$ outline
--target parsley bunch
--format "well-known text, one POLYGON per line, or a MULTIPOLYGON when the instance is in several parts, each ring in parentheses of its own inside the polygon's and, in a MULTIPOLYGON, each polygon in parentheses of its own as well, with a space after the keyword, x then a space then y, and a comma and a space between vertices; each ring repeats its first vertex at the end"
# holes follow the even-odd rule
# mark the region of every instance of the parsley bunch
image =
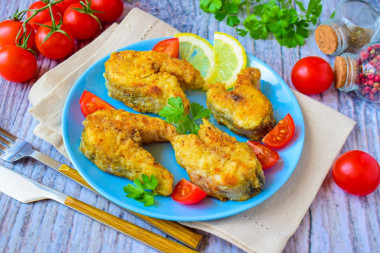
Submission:
POLYGON ((156 179, 152 174, 150 178, 148 178, 150 177, 144 174, 142 176, 142 183, 138 178, 133 181, 135 185, 135 186, 131 184, 128 185, 123 188, 124 192, 127 193, 127 197, 135 199, 140 202, 144 202, 144 206, 150 206, 154 204, 154 196, 158 195, 155 191, 155 187, 156 188, 158 183, 156 179))
POLYGON ((192 134, 197 134, 199 130, 199 124, 195 121, 204 117, 209 119, 212 113, 207 109, 200 105, 196 103, 191 103, 190 108, 190 115, 185 113, 182 100, 180 97, 172 97, 168 99, 168 105, 163 108, 159 113, 159 117, 160 116, 166 119, 164 120, 169 123, 174 123, 176 126, 177 132, 181 134, 191 133, 192 134))
POLYGON ((293 4, 293 0, 268 0, 270 1, 254 0, 200 0, 200 8, 205 12, 215 14, 215 18, 220 21, 224 20, 227 16, 227 26, 235 27, 239 35, 244 36, 248 34, 254 39, 266 39, 272 33, 279 44, 290 48, 304 45, 304 39, 309 36, 308 28, 311 22, 314 26, 317 22, 317 18, 321 15, 322 9, 321 0, 310 0, 308 7, 306 9, 301 1, 294 0, 300 11, 298 13, 293 4), (239 10, 246 10, 245 20, 242 22, 238 17, 239 10))

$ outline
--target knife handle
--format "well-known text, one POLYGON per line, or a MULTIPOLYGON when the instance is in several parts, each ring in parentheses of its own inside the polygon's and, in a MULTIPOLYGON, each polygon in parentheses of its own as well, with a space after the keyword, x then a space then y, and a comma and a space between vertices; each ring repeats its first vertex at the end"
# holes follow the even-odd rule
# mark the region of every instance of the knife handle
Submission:
POLYGON ((169 253, 188 252, 198 252, 164 237, 163 237, 143 228, 119 218, 99 209, 85 203, 72 197, 68 196, 64 202, 65 205, 70 207, 94 219, 131 237, 156 249, 160 251, 169 253))
MULTIPOLYGON (((194 249, 198 247, 202 240, 202 235, 198 234, 176 222, 158 219, 139 214, 129 210, 125 210, 127 211, 135 216, 148 223, 154 227, 176 239, 188 246, 194 249)), ((81 176, 77 171, 71 168, 64 164, 63 163, 59 169, 59 173, 60 172, 78 183, 86 187, 94 192, 98 194, 81 176)))

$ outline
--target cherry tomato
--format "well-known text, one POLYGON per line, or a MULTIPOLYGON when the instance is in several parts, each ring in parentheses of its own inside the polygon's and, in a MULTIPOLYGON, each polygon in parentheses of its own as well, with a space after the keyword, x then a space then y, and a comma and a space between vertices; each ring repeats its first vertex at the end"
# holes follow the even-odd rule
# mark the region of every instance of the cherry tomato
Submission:
POLYGON ((109 104, 107 103, 97 96, 90 92, 85 90, 82 94, 80 100, 80 107, 83 115, 86 117, 91 114, 97 111, 98 110, 114 110, 115 108, 109 104))
POLYGON ((153 47, 153 51, 158 52, 167 53, 170 57, 174 58, 178 58, 179 52, 179 39, 177 38, 170 38, 172 39, 167 39, 159 42, 153 47))
MULTIPOLYGON (((16 45, 16 36, 18 42, 20 38, 22 38, 23 33, 23 29, 22 26, 23 22, 19 21, 9 20, 5 20, 1 22, 0 23, 0 48, 1 48, 6 45, 16 45), (19 35, 18 34, 21 29, 21 31, 19 35)), ((27 43, 27 48, 31 48, 34 46, 35 40, 35 32, 32 26, 28 23, 26 23, 26 37, 30 36, 27 43)), ((23 39, 22 39, 22 43, 25 40, 23 39)))
POLYGON ((294 136, 295 130, 295 125, 292 116, 288 113, 283 119, 279 121, 277 125, 268 133, 266 134, 262 140, 263 143, 272 148, 277 149, 281 148, 287 144, 292 138, 294 136))
MULTIPOLYGON (((44 40, 51 30, 51 28, 41 26, 38 30, 36 36, 35 41, 38 51, 46 57, 52 59, 60 59, 65 57, 71 53, 74 47, 74 38, 69 30, 63 25, 59 28, 66 32, 69 37, 68 37, 60 32, 54 32, 44 43, 44 40)), ((43 25, 52 26, 52 22, 48 22, 43 25)), ((56 26, 58 23, 56 20, 56 26)))
MULTIPOLYGON (((49 9, 47 8, 39 13, 30 20, 29 22, 34 28, 36 31, 41 26, 37 24, 43 24, 51 20, 49 9)), ((33 4, 29 6, 29 9, 33 10, 42 8, 46 6, 46 5, 43 1, 38 1, 33 3, 33 4)), ((59 21, 61 17, 60 12, 60 11, 57 7, 53 5, 51 8, 53 16, 56 21, 59 21)), ((27 16, 28 18, 35 12, 30 11, 27 12, 27 16)))
POLYGON ((82 9, 81 4, 77 3, 73 3, 75 4, 70 5, 64 14, 63 21, 66 27, 72 32, 74 37, 78 39, 87 39, 93 37, 100 27, 98 21, 87 13, 82 13, 74 8, 82 9))
POLYGON ((55 5, 53 6, 57 6, 55 7, 59 8, 61 15, 63 16, 67 8, 71 5, 75 3, 79 3, 81 1, 79 0, 63 0, 62 2, 58 3, 55 5))
POLYGON ((9 81, 16 82, 24 82, 30 79, 36 74, 37 70, 37 62, 36 58, 32 53, 27 50, 15 45, 8 45, 0 48, 0 75, 5 79, 9 81))
POLYGON ((351 194, 362 196, 368 195, 376 190, 380 183, 380 167, 378 162, 370 155, 362 151, 356 150, 346 152, 337 158, 333 165, 333 170, 332 172, 333 178, 336 184, 345 191, 351 194))
POLYGON ((94 13, 94 15, 98 17, 100 21, 107 22, 113 22, 120 17, 123 11, 124 6, 122 0, 92 0, 91 3, 91 8, 94 10, 99 11, 98 13, 94 13))
POLYGON ((328 89, 331 85, 333 81, 334 76, 333 71, 329 63, 323 59, 319 57, 314 56, 310 56, 299 60, 294 66, 291 73, 291 79, 293 84, 297 90, 304 94, 316 94, 321 93, 328 89))
POLYGON ((276 164, 279 159, 279 156, 277 152, 264 145, 259 142, 255 141, 249 141, 247 142, 252 151, 253 151, 260 162, 262 166, 263 171, 264 170, 271 167, 275 164, 276 164))
POLYGON ((174 188, 172 195, 172 199, 182 204, 189 205, 197 203, 204 199, 207 195, 207 193, 202 190, 202 189, 195 185, 185 179, 181 179, 176 185, 174 188))

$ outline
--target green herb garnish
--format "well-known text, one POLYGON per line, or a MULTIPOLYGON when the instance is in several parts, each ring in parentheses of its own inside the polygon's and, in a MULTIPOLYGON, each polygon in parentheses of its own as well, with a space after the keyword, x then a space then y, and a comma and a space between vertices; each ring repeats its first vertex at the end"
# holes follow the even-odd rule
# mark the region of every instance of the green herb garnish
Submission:
POLYGON ((196 103, 191 103, 190 108, 190 114, 185 115, 185 111, 183 105, 182 99, 179 97, 172 97, 168 99, 168 105, 166 106, 159 112, 159 116, 165 118, 165 121, 169 123, 173 123, 176 127, 177 132, 181 134, 185 134, 189 132, 191 134, 197 134, 199 130, 199 124, 195 121, 202 118, 210 118, 211 112, 207 109, 200 105, 196 103))
POLYGON ((264 2, 261 0, 200 0, 200 8, 207 13, 213 13, 218 21, 223 21, 227 16, 227 26, 235 27, 239 35, 244 36, 248 34, 255 39, 266 39, 270 34, 274 35, 279 44, 290 48, 304 45, 304 39, 310 35, 307 29, 311 23, 315 25, 319 16, 321 15, 322 9, 321 0, 310 0, 307 8, 304 7, 302 1, 293 1, 298 8, 298 13, 295 7, 292 0, 272 0, 264 2), (246 10, 246 15, 240 15, 245 18, 243 22, 238 18, 239 11, 246 10))
POLYGON ((155 187, 156 188, 158 183, 156 179, 152 174, 150 178, 148 178, 150 177, 144 174, 142 176, 142 182, 138 179, 133 180, 135 186, 131 184, 128 185, 123 188, 124 192, 127 193, 127 197, 135 199, 140 202, 144 202, 144 206, 150 206, 154 204, 154 196, 158 195, 155 191, 155 187))

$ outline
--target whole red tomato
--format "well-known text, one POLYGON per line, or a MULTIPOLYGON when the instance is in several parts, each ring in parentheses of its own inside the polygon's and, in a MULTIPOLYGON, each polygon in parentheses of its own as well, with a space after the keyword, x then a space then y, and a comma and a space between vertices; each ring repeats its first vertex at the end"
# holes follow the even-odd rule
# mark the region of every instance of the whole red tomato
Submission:
MULTIPOLYGON (((39 27, 38 23, 39 24, 43 24, 51 20, 49 9, 45 9, 32 18, 29 22, 34 28, 36 31, 39 27)), ((29 8, 31 10, 39 9, 45 7, 46 5, 45 3, 41 1, 37 1, 30 5, 29 8)), ((59 21, 61 17, 60 12, 60 11, 54 4, 51 8, 54 19, 59 21)), ((27 17, 29 18, 35 12, 29 11, 27 13, 27 17)))
POLYGON ((122 15, 124 5, 122 0, 92 0, 91 3, 91 7, 93 10, 100 11, 99 13, 94 13, 99 19, 100 21, 109 22, 113 22, 122 15))
POLYGON ((30 79, 36 74, 37 70, 37 62, 36 58, 32 53, 25 49, 15 45, 8 45, 0 48, 0 75, 5 79, 9 81, 16 82, 24 82, 30 79))
POLYGON ((336 184, 345 191, 352 194, 362 196, 367 195, 371 193, 376 190, 380 183, 380 167, 378 162, 370 155, 362 151, 356 150, 352 150, 354 151, 349 151, 343 154, 334 162, 333 167, 333 178, 336 184))
POLYGON ((81 4, 77 3, 73 3, 75 4, 70 5, 68 9, 64 12, 63 22, 66 27, 72 32, 74 37, 78 39, 86 39, 90 38, 95 35, 100 26, 99 22, 95 18, 90 15, 91 11, 88 13, 82 13, 75 9, 81 9, 85 12, 87 10, 83 10, 81 4))
POLYGON ((329 63, 323 59, 315 56, 311 56, 300 59, 294 66, 291 73, 291 79, 293 84, 297 90, 304 94, 317 94, 323 92, 328 89, 331 85, 333 81, 334 76, 333 71, 329 63))
POLYGON ((57 21, 54 27, 51 21, 44 24, 45 25, 50 27, 50 28, 42 26, 38 29, 35 39, 35 43, 38 51, 46 57, 52 59, 60 59, 65 57, 71 53, 74 47, 74 38, 70 31, 64 25, 59 25, 57 21), (47 36, 51 30, 56 30, 59 29, 63 31, 69 36, 57 31, 52 34, 46 41, 44 41, 47 36))
POLYGON ((61 15, 63 16, 67 8, 71 5, 75 3, 79 3, 81 1, 79 0, 63 0, 62 2, 58 3, 55 5, 53 6, 57 6, 55 7, 59 8, 61 15))
MULTIPOLYGON (((16 45, 16 36, 17 38, 17 42, 22 36, 23 30, 22 26, 23 22, 19 21, 9 20, 5 20, 1 22, 0 23, 0 48, 1 48, 6 45, 16 45), (20 32, 19 36, 17 36, 19 32, 20 32)), ((26 23, 26 38, 29 34, 30 35, 29 39, 27 43, 27 48, 31 48, 34 46, 35 40, 35 33, 33 27, 28 23, 26 23)), ((24 40, 23 38, 22 43, 24 40)))

